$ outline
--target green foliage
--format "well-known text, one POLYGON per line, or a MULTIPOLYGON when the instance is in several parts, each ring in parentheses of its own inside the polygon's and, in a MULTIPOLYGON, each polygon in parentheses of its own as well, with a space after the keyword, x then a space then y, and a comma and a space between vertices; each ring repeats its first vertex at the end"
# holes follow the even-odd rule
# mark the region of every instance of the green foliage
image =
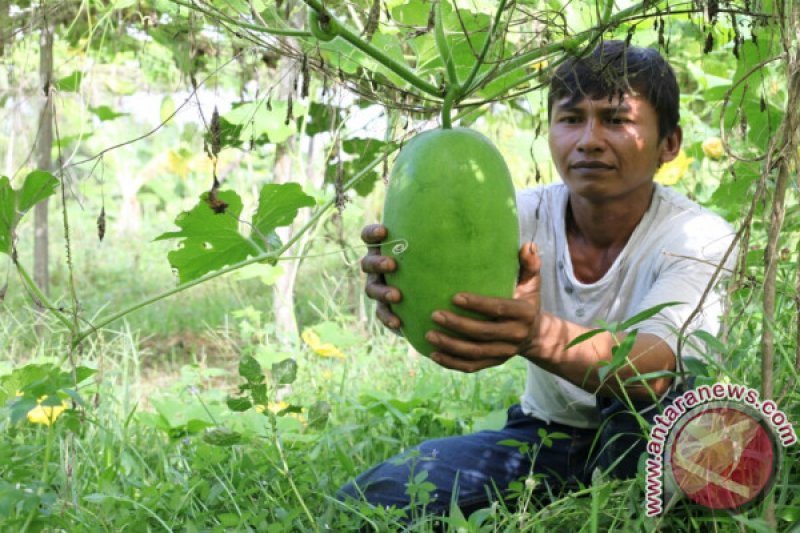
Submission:
POLYGON ((281 242, 274 229, 291 224, 300 208, 314 206, 314 200, 303 192, 298 183, 284 184, 266 184, 261 191, 258 208, 249 226, 251 230, 249 236, 244 236, 239 230, 242 203, 240 197, 233 191, 216 191, 212 200, 209 191, 203 194, 199 202, 192 210, 180 214, 175 222, 182 230, 160 234, 155 240, 181 239, 180 248, 169 253, 168 258, 173 268, 177 270, 180 282, 185 283, 196 279, 208 273, 243 261, 249 257, 274 252, 280 248, 281 242))
POLYGON ((23 216, 37 203, 53 194, 58 186, 58 181, 52 174, 42 171, 33 171, 26 176, 20 189, 16 190, 12 188, 9 180, 6 176, 0 177, 0 252, 8 254, 12 252, 16 228, 23 216))

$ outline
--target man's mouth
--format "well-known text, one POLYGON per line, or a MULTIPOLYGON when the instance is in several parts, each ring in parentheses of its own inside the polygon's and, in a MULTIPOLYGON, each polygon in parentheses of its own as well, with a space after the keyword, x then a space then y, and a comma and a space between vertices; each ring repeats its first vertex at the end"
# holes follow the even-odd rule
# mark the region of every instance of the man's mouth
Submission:
POLYGON ((613 168, 613 166, 597 161, 579 161, 570 165, 574 169, 600 169, 609 170, 613 168))

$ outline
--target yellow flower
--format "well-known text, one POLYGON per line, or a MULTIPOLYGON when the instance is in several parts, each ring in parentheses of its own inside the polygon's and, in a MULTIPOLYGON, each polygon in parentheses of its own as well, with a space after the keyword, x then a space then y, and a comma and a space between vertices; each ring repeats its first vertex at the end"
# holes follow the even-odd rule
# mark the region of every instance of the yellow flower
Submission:
POLYGON ((256 404, 255 407, 256 412, 261 413, 268 410, 276 414, 290 405, 284 401, 280 401, 278 402, 271 402, 266 406, 262 404, 256 404))
POLYGON ((310 329, 305 329, 301 335, 302 339, 315 353, 323 357, 344 358, 345 356, 336 346, 330 343, 322 343, 318 335, 310 329))
POLYGON ((662 165, 656 174, 654 180, 658 183, 669 186, 673 185, 682 179, 688 170, 689 166, 695 159, 688 157, 682 149, 676 158, 662 165))
POLYGON ((536 70, 540 71, 547 67, 549 63, 548 60, 542 60, 531 65, 532 70, 536 70))
POLYGON ((27 413, 27 418, 31 423, 38 424, 50 425, 70 406, 66 401, 62 401, 61 405, 51 406, 42 406, 41 403, 47 397, 45 396, 38 400, 39 405, 27 413))
POLYGON ((702 149, 705 155, 710 158, 714 159, 718 159, 722 157, 724 153, 723 145, 721 139, 717 137, 712 137, 705 140, 702 144, 702 149))

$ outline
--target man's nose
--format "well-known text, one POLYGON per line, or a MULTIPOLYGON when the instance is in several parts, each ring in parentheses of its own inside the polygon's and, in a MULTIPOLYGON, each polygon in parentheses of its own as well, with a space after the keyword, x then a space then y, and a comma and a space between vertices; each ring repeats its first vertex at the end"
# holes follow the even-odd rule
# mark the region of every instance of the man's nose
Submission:
POLYGON ((602 128, 600 122, 593 118, 589 118, 585 122, 578 142, 577 147, 580 152, 591 152, 601 150, 603 146, 602 141, 602 128))

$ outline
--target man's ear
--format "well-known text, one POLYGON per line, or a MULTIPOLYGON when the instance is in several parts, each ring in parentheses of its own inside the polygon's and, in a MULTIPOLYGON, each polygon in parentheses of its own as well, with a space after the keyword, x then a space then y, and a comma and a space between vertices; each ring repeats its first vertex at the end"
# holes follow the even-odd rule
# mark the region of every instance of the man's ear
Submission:
POLYGON ((671 161, 676 158, 680 151, 682 143, 682 130, 680 126, 676 126, 675 130, 664 138, 661 142, 662 143, 661 152, 659 160, 659 166, 664 163, 671 161))

